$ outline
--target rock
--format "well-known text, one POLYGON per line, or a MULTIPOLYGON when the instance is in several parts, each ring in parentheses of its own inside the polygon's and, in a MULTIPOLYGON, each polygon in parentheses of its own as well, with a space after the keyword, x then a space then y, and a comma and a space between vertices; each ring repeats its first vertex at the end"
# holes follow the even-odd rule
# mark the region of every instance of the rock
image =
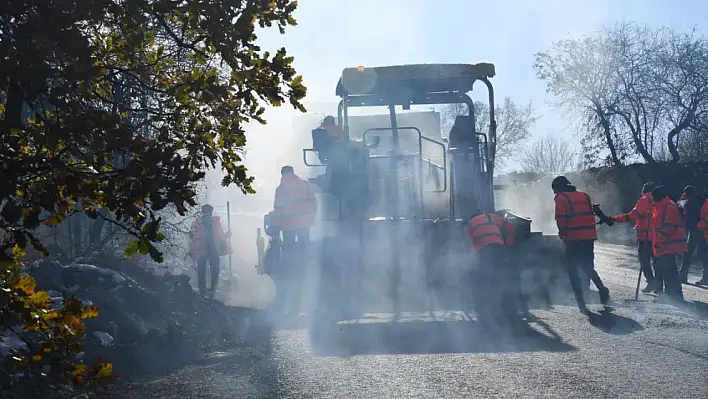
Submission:
POLYGON ((108 347, 112 346, 114 342, 114 338, 109 334, 105 332, 101 331, 93 331, 93 335, 98 339, 102 346, 107 347, 108 347))
MULTIPOLYGON (((205 346, 219 346, 234 339, 248 323, 246 313, 236 312, 218 301, 204 300, 191 288, 189 275, 167 273, 158 276, 134 262, 103 253, 92 253, 65 266, 55 260, 38 260, 28 266, 29 273, 36 279, 38 288, 47 290, 55 308, 61 306, 63 294, 74 294, 85 305, 93 304, 99 308, 99 316, 86 320, 85 359, 103 358, 115 363, 118 373, 124 375, 139 372, 158 372, 179 366, 201 354, 205 346)), ((7 342, 1 342, 0 351, 9 351, 7 342)), ((177 270, 178 266, 164 269, 177 270)))
POLYGON ((62 280, 67 287, 75 284, 84 287, 99 285, 113 287, 116 285, 131 284, 137 286, 137 282, 122 275, 112 270, 100 268, 93 265, 76 263, 61 267, 61 272, 62 280))
POLYGON ((49 290, 61 291, 62 287, 62 276, 61 274, 62 266, 60 262, 55 260, 41 260, 30 263, 26 268, 27 272, 34 278, 37 285, 40 289, 49 290))
POLYGON ((27 351, 28 348, 25 342, 10 329, 6 329, 0 336, 0 358, 7 356, 14 351, 27 351))

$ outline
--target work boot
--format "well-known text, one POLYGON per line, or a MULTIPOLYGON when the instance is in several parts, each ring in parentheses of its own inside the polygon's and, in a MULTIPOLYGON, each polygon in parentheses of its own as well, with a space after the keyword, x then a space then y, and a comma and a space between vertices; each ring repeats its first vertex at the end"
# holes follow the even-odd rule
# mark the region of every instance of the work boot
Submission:
POLYGON ((653 292, 658 295, 660 295, 664 293, 664 286, 663 281, 661 282, 655 282, 653 292))
POLYGON ((598 288, 601 303, 606 306, 609 301, 610 297, 609 289, 608 288, 603 286, 598 288))
POLYGON ((653 282, 649 282, 645 287, 645 288, 640 291, 643 293, 649 293, 655 290, 655 285, 653 282))

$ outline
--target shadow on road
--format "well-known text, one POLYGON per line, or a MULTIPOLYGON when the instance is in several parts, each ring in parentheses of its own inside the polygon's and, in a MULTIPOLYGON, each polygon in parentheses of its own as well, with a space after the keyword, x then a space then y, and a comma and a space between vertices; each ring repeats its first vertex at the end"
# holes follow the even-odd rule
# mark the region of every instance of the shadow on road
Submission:
POLYGON ((696 317, 703 319, 708 319, 708 303, 697 301, 693 301, 691 302, 686 302, 679 308, 682 310, 696 317))
POLYGON ((470 321, 452 321, 380 323, 369 323, 336 325, 326 336, 311 336, 311 343, 314 354, 322 356, 348 356, 366 354, 430 354, 453 353, 491 353, 543 351, 555 352, 572 351, 577 349, 566 343, 544 323, 536 320, 536 323, 552 335, 546 335, 521 322, 508 329, 494 328, 470 321))
POLYGON ((592 325, 606 333, 616 335, 624 335, 643 330, 645 328, 633 319, 615 314, 610 310, 604 310, 597 313, 592 313, 588 316, 591 325, 592 325))
MULTIPOLYGON (((576 307, 577 303, 574 295, 572 291, 560 289, 552 289, 549 300, 546 300, 537 296, 530 299, 527 303, 528 308, 531 310, 551 310, 556 306, 567 306, 576 307)), ((587 305, 600 305, 601 303, 597 289, 590 289, 584 292, 584 297, 587 305)))

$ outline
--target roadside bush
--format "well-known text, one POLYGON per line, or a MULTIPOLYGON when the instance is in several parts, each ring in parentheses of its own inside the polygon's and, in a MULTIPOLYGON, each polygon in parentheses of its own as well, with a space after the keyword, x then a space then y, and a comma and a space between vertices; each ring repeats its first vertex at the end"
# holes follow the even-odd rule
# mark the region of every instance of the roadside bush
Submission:
POLYGON ((66 294, 59 304, 50 299, 48 292, 35 289, 35 282, 32 277, 22 272, 23 265, 20 259, 24 256, 24 252, 16 245, 13 251, 14 261, 3 261, 0 268, 0 325, 3 329, 0 335, 0 342, 5 342, 7 334, 15 334, 25 345, 12 347, 5 345, 7 352, 2 365, 4 369, 2 374, 10 378, 14 375, 46 377, 50 379, 64 380, 73 385, 105 386, 114 380, 111 363, 106 363, 99 360, 87 365, 82 361, 83 337, 86 329, 82 320, 98 316, 98 311, 95 306, 82 304, 77 298, 66 294))

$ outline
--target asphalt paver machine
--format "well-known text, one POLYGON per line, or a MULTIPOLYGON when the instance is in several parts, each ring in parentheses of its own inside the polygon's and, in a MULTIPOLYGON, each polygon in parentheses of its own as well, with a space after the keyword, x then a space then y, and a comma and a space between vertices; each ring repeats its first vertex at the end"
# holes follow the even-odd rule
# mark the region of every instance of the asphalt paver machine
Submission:
MULTIPOLYGON (((336 209, 320 222, 315 266, 318 271, 312 322, 314 327, 330 326, 343 321, 363 318, 365 314, 386 313, 398 318, 409 312, 425 312, 454 309, 467 310, 466 293, 475 288, 468 272, 475 267, 464 237, 464 225, 471 216, 495 210, 494 162, 497 137, 493 87, 490 80, 495 74, 495 66, 489 63, 473 64, 426 64, 374 67, 344 68, 335 93, 341 98, 338 108, 338 124, 344 129, 345 139, 333 144, 320 129, 313 130, 313 148, 302 150, 305 164, 325 172, 311 180, 318 186, 320 208, 336 209), (460 104, 467 108, 467 114, 457 116, 446 141, 431 138, 417 127, 399 125, 399 116, 414 105, 431 105, 460 104), (490 125, 487 134, 475 131, 474 104, 468 94, 478 81, 487 88, 490 125), (354 113, 364 107, 375 107, 387 111, 390 124, 368 128, 354 135, 350 121, 354 113)), ((531 220, 509 213, 511 219, 540 257, 536 260, 523 244, 519 246, 528 264, 545 264, 558 253, 558 247, 539 233, 531 233, 531 220)))

